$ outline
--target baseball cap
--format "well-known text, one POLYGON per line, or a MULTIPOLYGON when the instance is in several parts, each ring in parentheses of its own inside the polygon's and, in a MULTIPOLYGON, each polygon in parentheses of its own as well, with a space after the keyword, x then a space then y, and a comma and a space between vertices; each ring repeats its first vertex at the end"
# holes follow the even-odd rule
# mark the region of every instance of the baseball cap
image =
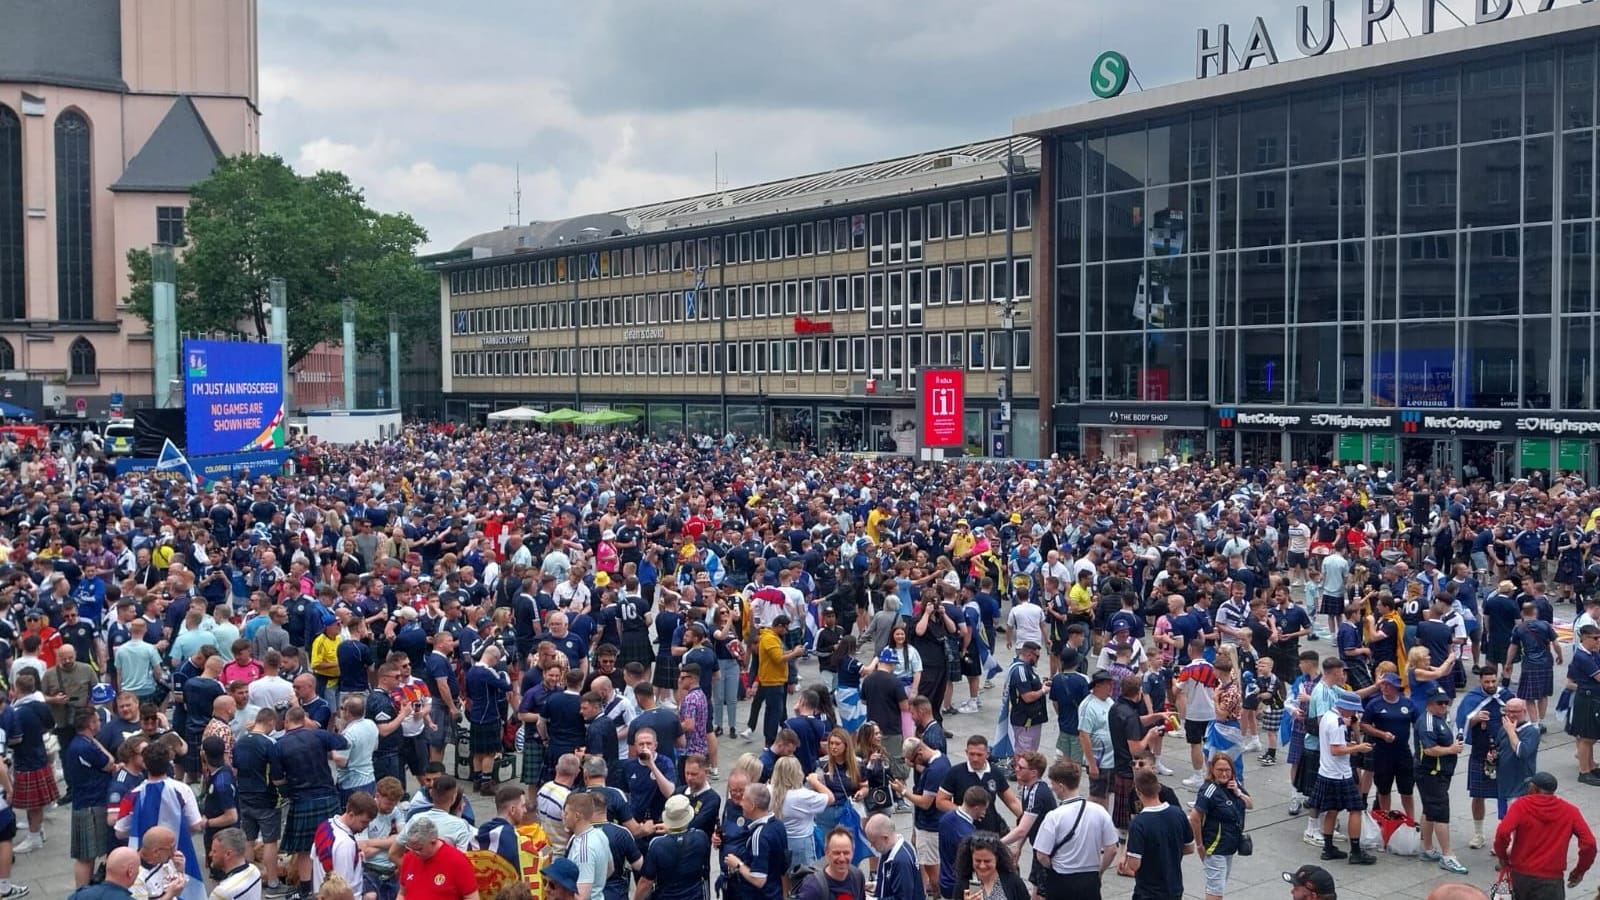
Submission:
POLYGON ((1311 890, 1320 895, 1330 895, 1335 893, 1335 883, 1330 873, 1324 868, 1314 865, 1305 865, 1292 872, 1282 872, 1283 881, 1293 886, 1303 887, 1311 890))
POLYGON ((1448 704, 1451 700, 1450 693, 1443 688, 1436 686, 1429 694, 1427 698, 1427 703, 1443 702, 1448 704))
POLYGON ((563 857, 554 859, 551 863, 540 870, 540 875, 566 890, 576 892, 579 873, 577 865, 570 859, 563 857))
POLYGON ((1386 672, 1379 678, 1380 682, 1396 687, 1402 687, 1402 682, 1399 676, 1393 672, 1386 672))
POLYGON ((878 661, 883 663, 896 664, 899 662, 899 657, 893 649, 889 648, 885 648, 878 656, 878 661))
POLYGON ((1091 677, 1090 682, 1091 686, 1104 682, 1107 683, 1116 681, 1114 677, 1109 671, 1102 669, 1095 672, 1091 677))

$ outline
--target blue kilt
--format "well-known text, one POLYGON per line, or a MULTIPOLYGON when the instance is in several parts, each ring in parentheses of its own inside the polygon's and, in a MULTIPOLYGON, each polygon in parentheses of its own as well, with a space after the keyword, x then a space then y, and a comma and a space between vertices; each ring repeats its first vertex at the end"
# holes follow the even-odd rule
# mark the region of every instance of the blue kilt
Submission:
POLYGON ((1362 811, 1366 809, 1365 799, 1358 790, 1354 778, 1336 779, 1319 776, 1304 805, 1319 812, 1340 811, 1362 811))
POLYGON ((1516 695, 1523 700, 1535 700, 1548 699, 1553 693, 1553 669, 1549 667, 1540 667, 1524 665, 1520 673, 1516 695))
POLYGON ((280 847, 281 852, 292 854, 311 850, 316 829, 320 824, 338 814, 340 810, 337 794, 320 794, 310 797, 291 798, 280 847))
POLYGON ((1497 778, 1487 776, 1484 770, 1485 757, 1473 755, 1469 757, 1467 785, 1469 797, 1476 799, 1498 799, 1497 778))
POLYGON ((1334 594, 1324 594, 1321 599, 1320 610, 1321 614, 1332 616, 1342 616, 1345 605, 1345 600, 1342 595, 1334 594))

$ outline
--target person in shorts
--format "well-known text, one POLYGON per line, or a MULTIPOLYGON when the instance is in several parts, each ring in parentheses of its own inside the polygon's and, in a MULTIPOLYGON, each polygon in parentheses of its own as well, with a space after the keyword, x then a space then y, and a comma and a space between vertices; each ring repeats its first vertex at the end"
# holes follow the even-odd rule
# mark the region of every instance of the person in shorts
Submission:
MULTIPOLYGON (((12 847, 18 831, 18 824, 13 810, 4 792, 0 792, 0 900, 15 900, 29 894, 29 886, 14 883, 10 881, 13 858, 12 847)), ((0 756, 0 784, 10 783, 11 775, 8 765, 3 756, 0 756)))
POLYGON ((272 893, 279 890, 278 844, 282 835, 282 820, 276 783, 283 780, 282 764, 272 733, 278 728, 279 716, 271 707, 259 710, 249 730, 236 741, 233 752, 236 775, 236 793, 239 826, 249 841, 260 843, 262 850, 262 872, 264 888, 272 893))
POLYGON ((939 824, 943 815, 937 806, 938 794, 951 768, 949 758, 914 738, 906 738, 903 749, 905 761, 915 772, 911 791, 906 791, 901 783, 895 783, 896 790, 914 807, 912 845, 929 896, 939 896, 938 883, 940 863, 939 838, 939 824))
POLYGON ((1449 827, 1450 813, 1450 784, 1460 755, 1465 748, 1451 724, 1449 714, 1451 699, 1450 692, 1436 685, 1427 698, 1425 714, 1417 721, 1418 754, 1415 761, 1417 790, 1422 808, 1421 838, 1422 848, 1419 859, 1437 862, 1442 869, 1456 875, 1465 875, 1468 869, 1451 853, 1449 827))

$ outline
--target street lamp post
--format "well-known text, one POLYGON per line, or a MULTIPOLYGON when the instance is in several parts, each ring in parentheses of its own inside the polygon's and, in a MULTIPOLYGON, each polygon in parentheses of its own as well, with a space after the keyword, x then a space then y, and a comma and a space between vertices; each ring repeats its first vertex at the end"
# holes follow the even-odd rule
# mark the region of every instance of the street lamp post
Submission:
POLYGON ((1015 329, 1016 323, 1014 245, 1015 209, 1014 177, 1016 165, 1013 150, 1013 139, 1008 136, 1006 149, 1005 166, 1006 229, 1005 234, 1005 276, 1006 294, 1000 312, 1006 344, 1006 364, 999 396, 1002 429, 1005 441, 1005 456, 1014 456, 1012 417, 1012 401, 1015 370, 1015 329))

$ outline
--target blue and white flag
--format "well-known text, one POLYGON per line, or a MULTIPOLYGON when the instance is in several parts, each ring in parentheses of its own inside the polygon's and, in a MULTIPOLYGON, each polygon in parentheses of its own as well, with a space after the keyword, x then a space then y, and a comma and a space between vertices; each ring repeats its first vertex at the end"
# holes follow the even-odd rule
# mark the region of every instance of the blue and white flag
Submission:
POLYGON ((136 850, 140 848, 143 835, 158 824, 171 829, 176 836, 176 847, 183 855, 187 881, 179 900, 206 900, 207 896, 200 852, 196 852, 189 824, 192 819, 190 813, 199 813, 195 799, 187 786, 164 780, 143 783, 122 802, 122 813, 128 820, 128 846, 136 850))
POLYGON ((983 670, 986 680, 991 680, 1004 669, 993 656, 980 631, 974 634, 974 639, 978 645, 980 666, 983 670))
POLYGON ((1009 711, 1010 692, 1008 676, 1002 695, 998 718, 994 732, 990 742, 990 755, 992 759, 1003 760, 1011 758, 1014 754, 1014 745, 1012 735, 1012 727, 1009 721, 1009 711))
POLYGON ((696 315, 697 301, 699 293, 705 289, 704 271, 697 274, 696 282, 692 288, 685 292, 685 319, 693 319, 696 315))
POLYGON ((174 445, 170 438, 164 440, 163 446, 157 459, 155 470, 165 472, 179 472, 183 474, 190 484, 197 484, 198 480, 190 464, 181 450, 174 445))

